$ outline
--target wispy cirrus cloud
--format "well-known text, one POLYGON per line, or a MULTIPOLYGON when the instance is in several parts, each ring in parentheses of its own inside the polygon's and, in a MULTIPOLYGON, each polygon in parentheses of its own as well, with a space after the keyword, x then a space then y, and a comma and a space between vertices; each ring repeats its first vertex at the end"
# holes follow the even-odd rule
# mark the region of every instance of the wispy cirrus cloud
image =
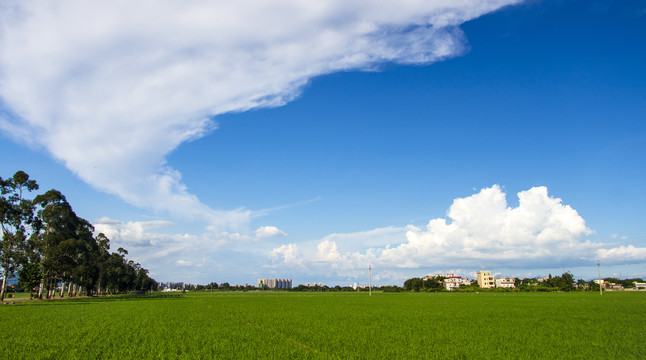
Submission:
POLYGON ((299 95, 303 85, 313 77, 338 71, 375 69, 384 63, 425 64, 462 54, 466 49, 466 39, 458 25, 521 0, 472 0, 340 1, 306 2, 293 0, 271 1, 123 1, 29 1, 7 0, 0 5, 0 95, 5 108, 0 114, 0 128, 16 139, 44 149, 82 179, 96 188, 115 195, 132 204, 166 212, 186 218, 206 220, 222 229, 249 222, 250 211, 218 211, 203 203, 185 187, 180 173, 166 164, 166 156, 183 143, 206 135, 217 127, 212 117, 224 113, 285 104, 299 95))

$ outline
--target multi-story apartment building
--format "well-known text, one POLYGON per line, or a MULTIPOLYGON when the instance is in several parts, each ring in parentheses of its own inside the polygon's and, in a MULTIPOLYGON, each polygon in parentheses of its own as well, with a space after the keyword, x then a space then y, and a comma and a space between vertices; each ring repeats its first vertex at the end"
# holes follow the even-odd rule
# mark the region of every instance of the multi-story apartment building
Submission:
POLYGON ((495 287, 495 284, 494 277, 492 276, 490 271, 479 271, 476 273, 477 277, 477 282, 479 287, 482 288, 491 288, 495 287))
POLYGON ((279 289, 291 289, 292 287, 292 279, 258 279, 258 288, 279 289))

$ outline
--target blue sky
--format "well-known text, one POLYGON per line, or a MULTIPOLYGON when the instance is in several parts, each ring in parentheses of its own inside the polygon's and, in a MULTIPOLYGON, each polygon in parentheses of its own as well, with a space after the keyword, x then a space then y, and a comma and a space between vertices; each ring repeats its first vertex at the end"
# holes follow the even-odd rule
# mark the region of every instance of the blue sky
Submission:
MULTIPOLYGON (((406 277, 453 271, 469 276, 481 268, 506 275, 534 276, 571 270, 577 277, 593 278, 599 258, 607 275, 646 277, 645 191, 643 186, 646 143, 646 6, 640 1, 547 1, 495 1, 487 7, 466 1, 454 9, 412 1, 398 13, 384 1, 382 13, 365 3, 353 8, 331 0, 327 11, 278 0, 268 15, 248 14, 239 9, 227 8, 245 19, 257 16, 257 27, 224 21, 212 29, 190 14, 176 15, 171 6, 155 8, 160 27, 120 16, 128 5, 75 8, 64 2, 54 5, 11 3, 0 10, 7 25, 0 34, 0 96, 2 100, 2 177, 24 169, 45 188, 57 188, 67 195, 78 214, 109 235, 115 248, 122 245, 160 281, 255 283, 258 277, 291 277, 295 283, 316 282, 347 284, 365 281, 370 263, 378 284, 401 284, 406 277), (263 34, 265 24, 281 24, 286 17, 289 24, 263 34), (176 37, 165 28, 186 31, 186 37, 176 37), (302 15, 303 21, 291 21, 292 10, 302 15), (225 29, 232 40, 214 36, 225 29), (78 36, 79 26, 94 30, 78 36), (191 26, 176 18, 192 19, 191 26)), ((215 15, 216 6, 195 2, 190 5, 215 15)))

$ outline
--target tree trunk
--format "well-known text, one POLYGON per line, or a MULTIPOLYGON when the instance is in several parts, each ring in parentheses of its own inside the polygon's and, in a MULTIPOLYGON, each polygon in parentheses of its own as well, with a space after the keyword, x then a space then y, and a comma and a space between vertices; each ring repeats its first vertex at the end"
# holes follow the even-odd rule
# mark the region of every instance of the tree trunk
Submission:
POLYGON ((62 282, 61 284, 61 288, 60 297, 63 298, 64 296, 64 294, 65 282, 62 282))
POLYGON ((72 295, 71 291, 72 287, 72 283, 73 282, 69 281, 68 286, 68 297, 71 297, 72 295))
POLYGON ((38 298, 41 299, 42 299, 42 295, 44 286, 44 281, 46 280, 42 279, 39 286, 38 294, 38 298))
POLYGON ((3 276, 2 284, 2 288, 0 291, 0 301, 4 301, 5 296, 6 282, 6 273, 4 273, 3 276))

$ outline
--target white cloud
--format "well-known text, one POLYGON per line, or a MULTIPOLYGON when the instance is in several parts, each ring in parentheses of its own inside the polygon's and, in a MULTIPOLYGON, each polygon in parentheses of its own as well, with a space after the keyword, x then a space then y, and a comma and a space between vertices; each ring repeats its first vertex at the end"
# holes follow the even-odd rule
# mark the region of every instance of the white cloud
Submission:
POLYGON ((262 226, 255 231, 256 238, 259 239, 269 238, 273 237, 282 236, 287 236, 287 234, 281 230, 274 226, 262 226))
MULTIPOLYGON (((123 222, 105 217, 94 221, 95 233, 104 233, 111 240, 111 252, 120 247, 126 248, 129 252, 128 257, 142 264, 153 273, 160 275, 160 280, 171 280, 201 282, 206 283, 214 280, 214 276, 222 277, 247 272, 253 272, 255 268, 260 268, 266 259, 266 253, 260 252, 265 250, 260 240, 270 237, 286 236, 285 232, 274 226, 263 226, 252 232, 228 232, 209 229, 202 234, 174 233, 163 232, 173 223, 165 220, 123 222), (243 270, 244 264, 248 264, 249 269, 243 270)), ((295 247, 291 252, 287 251, 287 255, 284 260, 293 262, 297 252, 295 247)))
POLYGON ((291 265, 302 265, 302 259, 300 253, 299 248, 297 244, 285 244, 271 250, 270 255, 273 259, 280 260, 282 264, 291 265))
POLYGON ((350 1, 332 0, 317 2, 289 0, 275 1, 150 1, 4 0, 0 7, 0 96, 7 107, 0 121, 0 128, 18 140, 43 148, 86 182, 103 191, 117 195, 131 204, 168 212, 185 218, 206 220, 221 228, 231 225, 238 226, 249 221, 250 212, 243 210, 225 212, 213 210, 186 189, 179 173, 166 164, 165 157, 182 143, 204 136, 217 127, 211 117, 223 113, 284 104, 297 96, 303 86, 314 76, 350 69, 373 69, 386 62, 413 64, 429 63, 463 53, 466 47, 464 35, 457 25, 520 0, 460 0, 350 1))
POLYGON ((410 227, 400 227, 388 226, 390 227, 379 228, 371 230, 349 233, 335 233, 325 236, 322 240, 322 242, 332 242, 336 244, 340 244, 341 248, 345 251, 357 251, 362 250, 368 247, 382 247, 400 243, 402 237, 409 228, 410 227))
MULTIPOLYGON (((584 219, 571 207, 562 203, 561 199, 549 196, 546 187, 536 187, 518 193, 519 205, 514 208, 508 206, 505 194, 498 185, 494 185, 468 197, 455 199, 447 213, 447 219, 439 218, 430 220, 425 228, 409 226, 396 245, 369 247, 361 251, 341 251, 333 238, 341 239, 352 235, 335 234, 324 238, 314 247, 298 249, 299 259, 298 265, 316 271, 331 269, 342 275, 354 276, 372 264, 379 278, 389 278, 385 274, 401 273, 398 269, 405 269, 470 268, 545 268, 588 264, 599 258, 607 264, 618 264, 626 262, 646 262, 646 249, 631 246, 610 247, 606 244, 591 242, 585 237, 593 233, 586 225, 584 219)), ((284 254, 295 243, 274 249, 273 254, 284 254)), ((294 265, 293 257, 285 257, 285 266, 294 265)), ((465 274, 467 270, 454 270, 465 274)))
POLYGON ((180 266, 183 266, 190 267, 195 265, 192 262, 183 260, 180 260, 176 261, 176 264, 180 266))
POLYGON ((640 262, 646 261, 646 248, 638 248, 631 245, 625 246, 621 246, 608 249, 597 249, 597 258, 605 263, 640 262))
POLYGON ((446 259, 458 259, 471 265, 476 265, 480 262, 495 263, 499 264, 532 261, 546 261, 576 254, 589 249, 591 244, 582 242, 581 238, 590 233, 583 219, 569 205, 562 205, 560 199, 549 197, 545 187, 539 187, 518 193, 519 206, 515 208, 508 208, 505 195, 497 185, 483 190, 473 196, 456 199, 447 214, 450 222, 445 219, 432 219, 424 229, 413 228, 406 233, 406 242, 394 248, 385 250, 382 255, 383 259, 396 262, 405 257, 408 265, 422 266, 430 261, 429 256, 438 255, 446 259))
POLYGON ((158 243, 163 236, 156 234, 151 234, 149 230, 155 229, 171 225, 170 221, 159 220, 140 222, 129 222, 125 223, 105 217, 94 221, 94 225, 96 233, 102 233, 113 242, 129 246, 149 246, 158 243))
POLYGON ((335 262, 341 259, 341 256, 338 250, 337 244, 334 241, 324 240, 318 244, 317 249, 317 256, 315 259, 318 261, 324 261, 335 262))

